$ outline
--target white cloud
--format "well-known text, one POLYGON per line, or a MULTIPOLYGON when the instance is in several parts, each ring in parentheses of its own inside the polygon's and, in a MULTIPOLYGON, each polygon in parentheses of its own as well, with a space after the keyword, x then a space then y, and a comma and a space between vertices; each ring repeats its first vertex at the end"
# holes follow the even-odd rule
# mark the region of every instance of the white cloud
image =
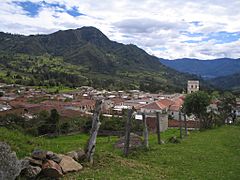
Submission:
MULTIPOLYGON (((202 40, 208 37, 210 33, 223 31, 228 32, 240 32, 240 23, 236 23, 240 20, 240 1, 236 0, 203 0, 199 1, 191 0, 173 0, 169 1, 161 0, 125 0, 117 1, 107 0, 103 1, 91 0, 46 0, 47 3, 58 3, 65 6, 69 9, 76 6, 80 13, 87 15, 74 17, 65 12, 56 12, 57 7, 53 7, 45 6, 40 9, 38 15, 31 17, 19 6, 18 6, 11 0, 2 0, 0 10, 0 31, 24 34, 51 33, 58 30, 62 30, 72 28, 78 28, 84 26, 94 26, 98 28, 113 40, 125 43, 132 43, 137 45, 146 50, 146 51, 159 57, 173 59, 186 57, 208 59, 223 57, 225 56, 235 58, 240 58, 240 53, 238 49, 240 40, 227 43, 218 44, 215 40, 204 41, 202 40), (195 43, 186 43, 191 40, 196 41, 195 43), (194 36, 195 33, 199 33, 199 35, 194 36), (189 32, 184 34, 183 32, 189 32)), ((28 0, 35 3, 41 3, 43 0, 28 0)))

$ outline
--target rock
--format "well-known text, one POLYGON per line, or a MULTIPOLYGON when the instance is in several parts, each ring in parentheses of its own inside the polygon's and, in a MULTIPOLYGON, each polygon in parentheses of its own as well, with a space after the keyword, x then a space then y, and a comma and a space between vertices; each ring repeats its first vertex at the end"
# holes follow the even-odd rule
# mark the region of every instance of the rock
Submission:
POLYGON ((59 164, 61 161, 62 160, 58 155, 54 154, 50 159, 59 164))
POLYGON ((41 170, 42 169, 38 166, 34 166, 30 165, 28 167, 24 169, 21 173, 21 177, 25 179, 27 179, 34 178, 34 179, 40 174, 41 170))
POLYGON ((12 152, 10 146, 3 142, 0 142, 0 179, 3 180, 15 180, 16 178, 20 173, 22 169, 24 169, 27 164, 27 162, 26 161, 22 161, 18 160, 18 159, 15 152, 12 152))
POLYGON ((47 152, 43 150, 34 150, 32 153, 32 158, 36 159, 45 160, 46 158, 46 156, 47 152))
MULTIPOLYGON (((129 149, 133 149, 143 146, 143 141, 141 137, 142 136, 139 136, 133 133, 131 133, 130 136, 129 149)), ((124 148, 125 140, 125 136, 121 137, 115 144, 115 148, 123 149, 124 148)))
POLYGON ((59 164, 60 163, 62 159, 56 154, 50 151, 48 151, 46 155, 47 159, 53 160, 55 162, 59 164))
POLYGON ((68 152, 66 155, 72 157, 75 161, 79 162, 83 162, 85 160, 86 156, 85 152, 81 149, 78 149, 80 150, 68 152))
POLYGON ((172 138, 171 136, 168 140, 168 142, 173 143, 180 143, 180 140, 176 138, 178 137, 174 136, 172 138))
POLYGON ((61 167, 63 171, 63 173, 73 172, 82 170, 83 168, 83 166, 77 162, 72 158, 69 156, 64 155, 60 154, 59 153, 59 157, 62 158, 61 162, 59 164, 61 167))
POLYGON ((56 178, 56 179, 62 177, 63 175, 61 168, 58 164, 51 160, 47 160, 43 163, 42 168, 42 174, 47 177, 56 178))
POLYGON ((78 158, 77 152, 75 151, 71 151, 67 153, 66 154, 66 155, 71 157, 72 158, 73 158, 76 162, 78 158))
POLYGON ((42 160, 36 159, 34 159, 30 157, 26 157, 25 160, 28 161, 30 165, 37 166, 41 167, 42 165, 42 160))
POLYGON ((46 157, 49 158, 53 156, 55 154, 51 151, 47 151, 46 153, 46 157))

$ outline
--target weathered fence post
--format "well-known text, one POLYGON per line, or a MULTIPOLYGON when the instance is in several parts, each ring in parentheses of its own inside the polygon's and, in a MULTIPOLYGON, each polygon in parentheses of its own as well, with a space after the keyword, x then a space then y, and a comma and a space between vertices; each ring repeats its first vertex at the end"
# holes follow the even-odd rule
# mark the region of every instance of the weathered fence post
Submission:
POLYGON ((133 111, 132 109, 128 109, 128 113, 125 129, 125 136, 124 151, 124 155, 127 156, 128 156, 129 152, 129 146, 130 138, 131 124, 131 120, 133 111))
POLYGON ((93 156, 95 151, 97 135, 99 128, 101 124, 99 117, 100 115, 102 104, 102 100, 96 100, 95 107, 92 118, 92 127, 90 132, 90 136, 85 150, 86 156, 88 161, 92 164, 93 164, 93 156))
POLYGON ((158 144, 161 144, 161 140, 160 129, 160 112, 156 112, 156 120, 157 130, 158 144))
POLYGON ((179 114, 179 120, 180 134, 180 138, 182 138, 182 114, 180 109, 179 114))
POLYGON ((144 128, 143 128, 144 142, 145 147, 148 149, 149 147, 148 133, 148 129, 146 120, 146 116, 145 113, 142 113, 142 117, 144 128))
POLYGON ((184 113, 184 120, 185 132, 185 136, 189 136, 188 135, 187 122, 186 113, 184 113))

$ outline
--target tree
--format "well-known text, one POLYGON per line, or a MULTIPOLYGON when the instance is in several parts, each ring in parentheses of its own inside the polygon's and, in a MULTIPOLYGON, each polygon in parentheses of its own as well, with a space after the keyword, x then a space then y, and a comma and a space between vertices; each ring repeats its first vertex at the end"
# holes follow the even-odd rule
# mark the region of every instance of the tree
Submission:
POLYGON ((41 111, 38 116, 39 121, 43 124, 42 125, 38 127, 39 134, 57 133, 59 133, 59 122, 60 116, 57 111, 56 109, 52 109, 50 113, 50 116, 48 112, 49 111, 41 111))
POLYGON ((10 77, 11 76, 11 72, 9 70, 8 72, 7 70, 6 77, 10 77))
POLYGON ((60 116, 57 110, 56 109, 52 109, 51 112, 50 116, 50 120, 51 128, 54 133, 58 133, 57 132, 59 133, 59 122, 60 116))
POLYGON ((66 123, 61 124, 60 129, 61 133, 65 133, 65 134, 69 132, 71 126, 69 122, 64 122, 66 123))
POLYGON ((189 115, 193 114, 194 115, 199 119, 200 123, 200 128, 201 130, 204 126, 206 129, 206 123, 207 112, 207 108, 210 104, 211 99, 209 95, 205 92, 201 91, 197 91, 199 92, 192 93, 186 96, 183 106, 183 109, 186 114, 189 115))
POLYGON ((236 117, 234 111, 235 113, 236 102, 236 98, 233 94, 229 92, 225 92, 221 97, 220 99, 220 103, 218 104, 218 108, 221 116, 222 118, 222 124, 225 124, 225 120, 229 118, 230 117, 232 118, 233 122, 235 121, 236 117))
POLYGON ((50 116, 48 111, 45 110, 41 111, 38 115, 37 120, 38 118, 38 122, 42 125, 39 125, 38 130, 38 134, 40 135, 49 133, 50 129, 49 124, 49 116, 50 116))
POLYGON ((220 95, 218 91, 214 91, 211 93, 211 97, 214 101, 215 100, 219 99, 220 95))

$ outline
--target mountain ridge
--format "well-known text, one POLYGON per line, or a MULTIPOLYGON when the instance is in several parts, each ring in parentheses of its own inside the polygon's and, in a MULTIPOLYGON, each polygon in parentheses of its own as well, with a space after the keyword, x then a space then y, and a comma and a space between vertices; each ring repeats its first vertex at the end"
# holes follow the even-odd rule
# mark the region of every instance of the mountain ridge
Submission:
POLYGON ((231 90, 231 91, 239 94, 240 92, 240 71, 239 73, 235 73, 227 76, 223 76, 208 80, 209 83, 218 88, 224 90, 231 90))
POLYGON ((198 75, 206 79, 210 79, 225 76, 234 74, 240 72, 240 59, 224 58, 215 59, 211 60, 203 60, 187 58, 184 58, 180 59, 172 60, 160 59, 160 62, 167 66, 172 68, 181 72, 185 72, 198 75))
POLYGON ((180 73, 160 63, 157 58, 148 54, 143 50, 132 44, 127 45, 112 41, 99 30, 94 27, 82 27, 82 28, 60 31, 47 35, 29 35, 29 36, 0 33, 0 50, 1 54, 0 58, 1 68, 6 73, 0 77, 4 81, 10 80, 14 83, 16 75, 23 76, 17 81, 37 85, 42 85, 59 84, 74 86, 89 85, 101 88, 110 88, 127 89, 138 88, 142 90, 154 92, 159 91, 180 92, 186 88, 187 79, 200 79, 199 77, 190 75, 186 73, 180 73), (9 76, 9 71, 13 74, 9 76))

